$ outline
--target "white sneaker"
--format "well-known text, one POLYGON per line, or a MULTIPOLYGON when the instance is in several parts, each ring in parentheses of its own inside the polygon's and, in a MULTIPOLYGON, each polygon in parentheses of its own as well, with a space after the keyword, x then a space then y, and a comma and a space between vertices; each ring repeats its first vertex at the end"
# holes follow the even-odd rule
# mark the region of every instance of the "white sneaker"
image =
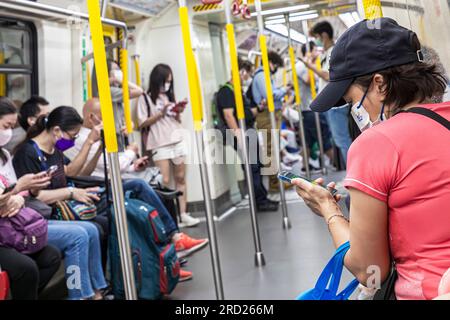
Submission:
POLYGON ((280 164, 281 170, 286 171, 290 171, 294 168, 291 166, 289 166, 282 162, 280 164))
POLYGON ((283 162, 286 163, 290 164, 291 163, 297 162, 302 160, 302 157, 300 155, 286 152, 283 158, 283 162))
POLYGON ((199 224, 200 222, 201 221, 197 218, 195 218, 186 213, 181 213, 180 218, 181 216, 181 224, 180 222, 178 226, 181 228, 184 227, 193 227, 199 224))

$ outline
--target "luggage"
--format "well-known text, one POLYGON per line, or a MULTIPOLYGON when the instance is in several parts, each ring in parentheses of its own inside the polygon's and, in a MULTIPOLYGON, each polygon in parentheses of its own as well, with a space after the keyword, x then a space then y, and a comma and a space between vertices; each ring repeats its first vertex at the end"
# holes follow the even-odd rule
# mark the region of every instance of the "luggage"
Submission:
POLYGON ((355 279, 342 291, 338 295, 337 292, 339 286, 344 265, 344 257, 350 247, 349 241, 340 246, 337 250, 322 272, 314 288, 304 292, 297 297, 297 300, 347 300, 358 286, 359 282, 355 279))
MULTIPOLYGON (((153 207, 146 203, 133 198, 131 193, 127 192, 125 198, 125 206, 127 214, 128 228, 137 292, 140 299, 145 299, 152 300, 161 298, 164 294, 169 294, 173 291, 177 284, 179 279, 180 265, 176 253, 174 245, 171 244, 161 219, 157 211, 153 207)), ((115 223, 115 215, 112 211, 112 231, 110 235, 109 248, 109 264, 114 297, 120 298, 124 298, 124 288, 123 283, 119 248, 115 223)))

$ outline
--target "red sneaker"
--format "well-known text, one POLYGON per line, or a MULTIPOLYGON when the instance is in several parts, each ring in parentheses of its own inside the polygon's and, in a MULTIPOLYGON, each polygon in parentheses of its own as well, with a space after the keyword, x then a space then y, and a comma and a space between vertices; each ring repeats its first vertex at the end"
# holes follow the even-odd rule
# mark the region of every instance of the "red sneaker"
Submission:
POLYGON ((182 282, 190 280, 193 278, 193 274, 192 272, 181 269, 180 270, 179 282, 182 282))
POLYGON ((176 240, 175 246, 177 253, 178 258, 180 259, 184 257, 188 256, 199 250, 203 248, 208 244, 209 240, 207 239, 194 239, 183 233, 180 234, 180 238, 177 242, 176 240))

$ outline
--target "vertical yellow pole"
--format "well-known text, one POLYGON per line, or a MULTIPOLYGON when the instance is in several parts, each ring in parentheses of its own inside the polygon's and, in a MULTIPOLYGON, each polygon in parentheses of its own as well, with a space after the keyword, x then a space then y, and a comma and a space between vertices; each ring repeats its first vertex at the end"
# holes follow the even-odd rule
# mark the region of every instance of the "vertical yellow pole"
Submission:
POLYGON ((242 90, 240 78, 238 62, 234 28, 233 24, 229 23, 226 26, 226 28, 229 44, 230 55, 233 83, 235 100, 237 113, 237 119, 244 119, 245 117, 244 107, 243 103, 242 90))
POLYGON ((94 54, 94 61, 96 68, 96 72, 102 116, 103 120, 105 143, 110 167, 111 177, 111 186, 114 211, 114 218, 117 234, 125 296, 127 300, 137 300, 137 295, 132 258, 131 253, 122 182, 120 172, 120 167, 118 155, 118 148, 111 95, 107 65, 107 61, 100 12, 99 0, 88 0, 89 23, 92 37, 94 54))
POLYGON ((203 193, 206 215, 206 220, 210 244, 211 257, 213 276, 215 284, 216 297, 219 301, 224 299, 224 293, 220 265, 213 212, 208 175, 208 169, 204 161, 204 146, 202 125, 203 113, 203 107, 202 94, 198 71, 194 54, 191 42, 191 38, 189 24, 188 10, 184 0, 179 0, 179 13, 187 72, 191 103, 195 134, 197 153, 200 164, 200 175, 202 183, 201 185, 203 193))
POLYGON ((135 69, 136 80, 136 84, 141 87, 142 86, 142 82, 140 70, 139 57, 139 55, 134 55, 133 57, 135 69))
POLYGON ((92 97, 92 82, 91 75, 90 66, 88 62, 86 62, 85 65, 86 65, 86 69, 87 85, 87 89, 88 99, 91 99, 92 97))
POLYGON ((117 152, 118 150, 112 103, 111 94, 108 75, 107 62, 102 26, 100 16, 99 3, 95 0, 88 0, 89 17, 94 53, 94 61, 96 68, 97 81, 103 121, 104 126, 106 150, 109 152, 117 152))
MULTIPOLYGON (((268 110, 270 112, 274 112, 275 110, 273 95, 272 85, 270 75, 270 69, 268 57, 267 43, 265 35, 261 34, 259 39, 262 57, 262 62, 264 71, 264 75, 266 87, 267 100, 268 110)), ((277 128, 272 128, 275 129, 277 128)))
POLYGON ((123 90, 123 102, 125 121, 127 132, 130 135, 133 131, 130 101, 128 79, 129 72, 128 71, 128 51, 125 47, 120 50, 120 57, 121 67, 123 74, 122 88, 123 90))
POLYGON ((366 19, 370 19, 370 20, 379 18, 383 17, 381 2, 380 0, 363 0, 363 5, 365 16, 366 19))
POLYGON ((295 68, 296 62, 294 50, 292 46, 289 47, 289 52, 292 69, 293 86, 294 86, 295 97, 296 105, 300 106, 301 104, 301 99, 299 85, 296 67, 295 68))

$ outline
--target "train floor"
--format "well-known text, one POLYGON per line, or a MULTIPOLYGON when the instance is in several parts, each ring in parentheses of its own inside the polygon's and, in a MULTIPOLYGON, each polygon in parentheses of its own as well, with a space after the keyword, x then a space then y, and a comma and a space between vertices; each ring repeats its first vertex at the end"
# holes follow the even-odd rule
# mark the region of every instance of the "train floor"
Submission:
MULTIPOLYGON (((262 250, 267 264, 263 267, 255 267, 254 260, 254 246, 249 209, 245 201, 236 206, 236 210, 216 223, 217 238, 225 299, 244 300, 275 300, 294 299, 300 293, 313 287, 320 273, 334 252, 334 248, 325 223, 311 212, 293 190, 287 192, 288 213, 293 227, 285 231, 282 227, 282 219, 281 206, 278 212, 257 213, 261 239, 262 250)), ((211 262, 210 250, 207 248, 190 257, 184 268, 194 273, 193 279, 179 284, 171 295, 169 299, 192 300, 215 299, 215 293, 211 262)), ((199 237, 207 237, 206 222, 196 227, 184 230, 192 236, 199 237)), ((326 179, 330 181, 341 181, 346 172, 330 172, 326 179)), ((350 282, 352 278, 348 272, 344 271, 341 284, 344 285, 350 282)), ((345 207, 344 200, 341 200, 341 207, 345 207)))

